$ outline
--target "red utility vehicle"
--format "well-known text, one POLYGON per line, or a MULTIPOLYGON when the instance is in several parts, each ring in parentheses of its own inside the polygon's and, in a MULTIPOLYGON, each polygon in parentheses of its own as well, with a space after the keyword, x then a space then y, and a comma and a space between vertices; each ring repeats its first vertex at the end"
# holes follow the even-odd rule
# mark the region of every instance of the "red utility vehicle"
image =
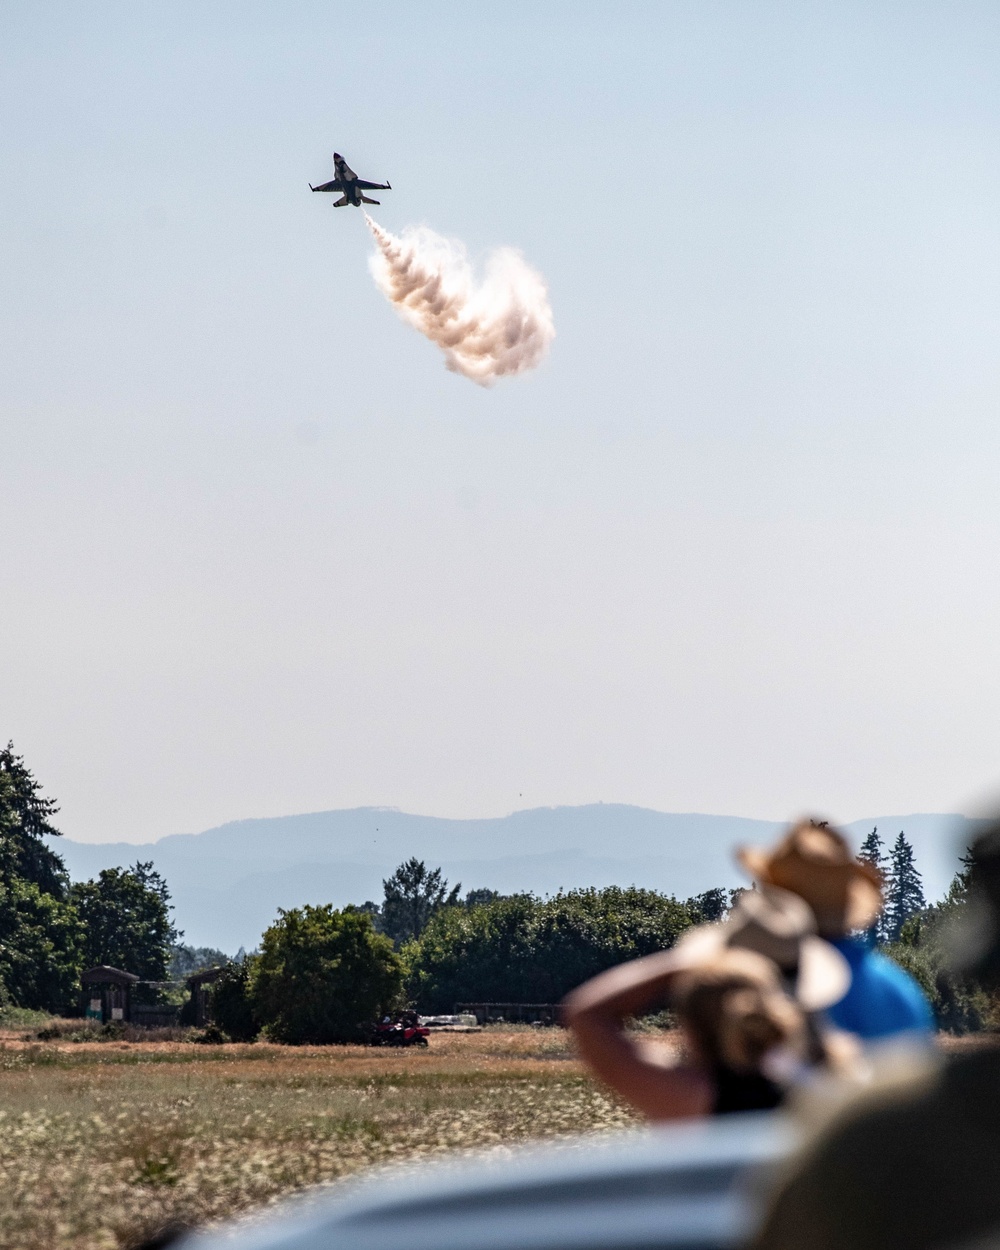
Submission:
POLYGON ((393 1017, 386 1016, 374 1027, 371 1040, 373 1045, 402 1046, 427 1046, 430 1030, 419 1023, 419 1018, 415 1012, 405 1011, 393 1017))

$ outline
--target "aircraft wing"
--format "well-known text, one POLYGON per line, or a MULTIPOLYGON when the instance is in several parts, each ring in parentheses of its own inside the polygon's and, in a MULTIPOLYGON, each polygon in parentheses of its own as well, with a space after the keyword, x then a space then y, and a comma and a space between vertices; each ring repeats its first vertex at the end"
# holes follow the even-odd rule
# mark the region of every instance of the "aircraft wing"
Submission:
POLYGON ((366 190, 373 189, 391 189, 390 184, 379 184, 359 179, 357 179, 354 184, 358 189, 366 190))
POLYGON ((339 179, 335 179, 326 183, 311 188, 312 191, 321 192, 342 192, 344 189, 339 179))

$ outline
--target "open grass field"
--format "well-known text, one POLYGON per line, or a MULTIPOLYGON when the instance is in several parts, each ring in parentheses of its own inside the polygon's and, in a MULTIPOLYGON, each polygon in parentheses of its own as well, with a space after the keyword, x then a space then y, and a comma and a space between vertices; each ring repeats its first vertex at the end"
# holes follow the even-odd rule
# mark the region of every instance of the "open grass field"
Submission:
POLYGON ((13 1029, 0 1042, 0 1250, 103 1250, 133 1244, 168 1222, 200 1223, 233 1215, 310 1184, 333 1181, 364 1168, 472 1147, 502 1148, 526 1139, 625 1126, 633 1119, 586 1078, 561 1029, 491 1029, 477 1034, 435 1036, 428 1050, 384 1050, 359 1047, 289 1048, 269 1045, 211 1046, 182 1043, 107 1043, 31 1042, 13 1029))
MULTIPOLYGON (((179 1042, 84 1042, 27 1040, 23 1029, 0 1030, 0 1250, 110 1250, 135 1244, 170 1222, 198 1224, 252 1209, 308 1185, 334 1181, 366 1168, 472 1148, 502 1149, 528 1139, 628 1126, 634 1118, 586 1078, 562 1029, 509 1029, 433 1037, 429 1050, 385 1050, 360 1047, 289 1048, 265 1044, 213 1046, 179 1042)), ((990 1042, 981 1036, 941 1040, 948 1050, 990 1042)))

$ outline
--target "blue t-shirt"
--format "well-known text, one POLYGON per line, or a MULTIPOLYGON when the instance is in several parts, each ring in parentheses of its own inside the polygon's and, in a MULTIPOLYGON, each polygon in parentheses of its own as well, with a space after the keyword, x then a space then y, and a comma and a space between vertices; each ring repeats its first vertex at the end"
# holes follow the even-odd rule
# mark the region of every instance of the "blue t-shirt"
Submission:
POLYGON ((852 983, 845 997, 828 1009, 826 1014, 834 1025, 866 1039, 878 1039, 901 1033, 930 1032, 934 1027, 933 1015, 926 998, 916 981, 894 962, 870 948, 862 938, 844 937, 831 942, 847 959, 851 967, 852 983))

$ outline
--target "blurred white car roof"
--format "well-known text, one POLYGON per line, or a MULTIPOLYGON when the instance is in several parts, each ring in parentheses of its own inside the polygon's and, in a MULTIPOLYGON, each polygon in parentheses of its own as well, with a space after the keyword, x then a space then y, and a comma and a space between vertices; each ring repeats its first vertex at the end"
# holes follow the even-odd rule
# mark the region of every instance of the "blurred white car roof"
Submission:
POLYGON ((260 1216, 186 1236, 176 1250, 418 1250, 696 1250, 739 1245, 753 1232, 758 1216, 758 1198, 769 1176, 795 1145, 795 1130, 777 1113, 756 1112, 643 1131, 584 1137, 407 1168, 387 1169, 290 1199, 260 1216))

